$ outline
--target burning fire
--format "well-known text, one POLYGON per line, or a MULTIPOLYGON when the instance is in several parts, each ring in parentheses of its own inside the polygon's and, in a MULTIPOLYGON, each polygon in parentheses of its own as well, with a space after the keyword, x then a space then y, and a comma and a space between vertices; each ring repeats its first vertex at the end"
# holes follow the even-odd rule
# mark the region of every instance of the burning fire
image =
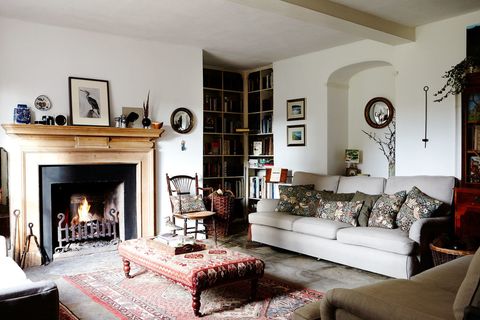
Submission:
POLYGON ((86 222, 91 220, 89 213, 90 207, 91 207, 88 202, 85 196, 80 204, 77 211, 78 213, 78 222, 86 222))

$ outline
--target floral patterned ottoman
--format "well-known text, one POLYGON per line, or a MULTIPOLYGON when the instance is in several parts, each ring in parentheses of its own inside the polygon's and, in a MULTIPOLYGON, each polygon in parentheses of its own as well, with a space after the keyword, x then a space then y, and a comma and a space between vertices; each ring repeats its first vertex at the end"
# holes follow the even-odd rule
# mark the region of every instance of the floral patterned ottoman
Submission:
POLYGON ((181 285, 190 291, 192 296, 192 305, 195 316, 200 316, 200 296, 202 291, 215 286, 242 280, 251 280, 251 300, 255 297, 259 277, 263 276, 265 265, 263 261, 249 255, 224 248, 217 248, 176 255, 170 255, 159 249, 155 244, 155 240, 142 238, 125 241, 119 244, 118 250, 123 259, 123 266, 126 277, 130 279, 130 261, 173 281, 181 285))

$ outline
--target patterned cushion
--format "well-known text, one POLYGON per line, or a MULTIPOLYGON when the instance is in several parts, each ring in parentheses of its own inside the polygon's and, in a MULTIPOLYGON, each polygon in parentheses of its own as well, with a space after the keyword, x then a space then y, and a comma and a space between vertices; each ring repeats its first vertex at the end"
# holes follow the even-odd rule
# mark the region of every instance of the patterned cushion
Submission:
POLYGON ((372 209, 375 203, 380 197, 382 195, 371 195, 363 193, 359 191, 357 191, 351 201, 363 201, 363 205, 358 216, 358 224, 359 226, 364 227, 368 226, 368 220, 372 209))
POLYGON ((352 202, 346 201, 328 201, 320 200, 319 205, 317 212, 317 216, 321 218, 326 219, 333 220, 341 222, 348 223, 354 226, 357 226, 357 217, 362 206, 363 202, 361 201, 352 202))
POLYGON ((174 208, 174 214, 178 214, 191 212, 206 211, 205 205, 201 196, 191 195, 181 195, 181 201, 179 201, 179 196, 171 196, 170 198, 174 208), (181 211, 180 208, 180 203, 181 205, 181 211))
POLYGON ((396 217, 401 207, 405 200, 406 196, 406 191, 400 191, 392 195, 383 194, 375 203, 368 221, 368 227, 376 227, 387 228, 391 229, 396 228, 396 217))
POLYGON ((431 217, 434 212, 442 205, 442 202, 427 195, 420 190, 414 186, 409 192, 405 201, 401 207, 396 220, 397 225, 404 231, 408 232, 412 224, 416 221, 423 218, 427 218, 431 217))
POLYGON ((327 194, 331 194, 334 192, 328 191, 307 190, 304 194, 303 198, 299 198, 297 203, 295 205, 292 212, 294 215, 314 217, 316 214, 320 199, 321 199, 327 194))
POLYGON ((299 199, 305 199, 307 191, 312 191, 315 185, 311 184, 309 185, 297 185, 293 186, 279 185, 280 199, 275 210, 275 211, 279 212, 283 212, 292 213, 295 206, 298 203, 299 199))

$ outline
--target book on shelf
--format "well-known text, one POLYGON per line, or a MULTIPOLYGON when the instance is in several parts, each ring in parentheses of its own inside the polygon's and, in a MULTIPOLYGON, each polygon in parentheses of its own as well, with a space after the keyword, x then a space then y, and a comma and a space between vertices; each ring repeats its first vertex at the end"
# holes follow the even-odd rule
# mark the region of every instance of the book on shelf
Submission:
POLYGON ((253 155, 261 155, 262 153, 262 149, 263 145, 262 141, 253 141, 253 155))
POLYGON ((475 125, 473 131, 473 149, 476 150, 480 150, 480 125, 475 125))
POLYGON ((266 169, 266 181, 269 182, 280 182, 284 183, 287 182, 288 169, 285 168, 273 167, 271 168, 266 169))
POLYGON ((480 156, 472 156, 470 159, 470 183, 479 183, 480 181, 480 156))

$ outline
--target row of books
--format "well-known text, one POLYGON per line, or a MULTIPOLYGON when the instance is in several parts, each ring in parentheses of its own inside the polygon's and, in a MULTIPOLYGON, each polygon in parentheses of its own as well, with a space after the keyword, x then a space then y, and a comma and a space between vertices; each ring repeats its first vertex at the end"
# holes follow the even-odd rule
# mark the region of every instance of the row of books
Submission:
POLYGON ((242 128, 242 122, 238 119, 225 118, 224 121, 224 132, 227 133, 236 133, 235 129, 240 128, 242 128))
POLYGON ((224 187, 227 191, 228 190, 232 191, 236 198, 237 197, 244 197, 245 192, 243 180, 239 179, 237 180, 230 181, 225 181, 224 183, 224 187))
POLYGON ((273 124, 272 115, 270 114, 263 116, 261 128, 261 133, 272 133, 272 122, 273 124))
POLYGON ((249 178, 249 198, 266 199, 279 199, 280 194, 279 193, 279 183, 266 182, 266 177, 254 176, 249 178))
POLYGON ((258 156, 259 155, 272 155, 273 153, 273 137, 266 137, 261 139, 253 141, 252 142, 250 146, 250 154, 258 156))
POLYGON ((249 164, 249 168, 258 168, 260 169, 273 167, 274 163, 274 159, 272 158, 253 158, 255 159, 250 159, 248 160, 249 164))
POLYGON ((216 95, 212 95, 206 94, 204 96, 204 110, 215 111, 220 111, 220 96, 216 95))
POLYGON ((243 108, 242 101, 241 102, 240 98, 234 98, 226 96, 225 98, 224 96, 224 111, 227 112, 239 112, 239 113, 243 112, 243 108))
POLYGON ((221 141, 219 140, 212 140, 214 141, 206 142, 204 144, 204 154, 207 155, 220 155, 220 151, 221 141))

